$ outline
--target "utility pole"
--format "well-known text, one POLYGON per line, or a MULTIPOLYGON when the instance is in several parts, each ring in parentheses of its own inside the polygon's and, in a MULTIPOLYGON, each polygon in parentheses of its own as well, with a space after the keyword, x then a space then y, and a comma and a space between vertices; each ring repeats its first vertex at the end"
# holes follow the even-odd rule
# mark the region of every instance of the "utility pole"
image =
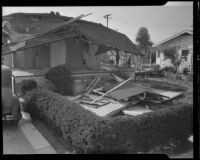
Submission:
POLYGON ((110 14, 108 14, 103 17, 107 19, 107 28, 108 26, 108 20, 112 18, 108 18, 112 15, 110 14))

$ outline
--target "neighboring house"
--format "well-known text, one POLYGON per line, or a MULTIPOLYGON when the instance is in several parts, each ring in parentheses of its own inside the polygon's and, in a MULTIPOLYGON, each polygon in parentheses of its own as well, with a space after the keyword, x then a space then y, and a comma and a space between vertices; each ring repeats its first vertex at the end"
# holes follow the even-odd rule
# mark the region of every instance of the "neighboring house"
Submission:
POLYGON ((160 65, 161 67, 162 68, 166 66, 172 66, 171 60, 165 58, 163 51, 166 49, 172 48, 173 47, 177 47, 177 52, 179 56, 179 58, 184 58, 186 63, 185 66, 188 67, 192 66, 193 64, 193 31, 187 30, 185 30, 166 39, 154 45, 153 46, 153 47, 156 52, 156 64, 160 65))

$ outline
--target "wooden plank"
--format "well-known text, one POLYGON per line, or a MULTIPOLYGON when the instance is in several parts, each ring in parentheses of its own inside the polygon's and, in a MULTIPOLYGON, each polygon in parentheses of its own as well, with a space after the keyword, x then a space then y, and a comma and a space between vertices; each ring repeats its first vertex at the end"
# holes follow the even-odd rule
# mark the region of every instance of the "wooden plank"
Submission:
POLYGON ((102 98, 106 95, 110 93, 124 84, 132 79, 132 77, 129 78, 121 83, 110 90, 98 98, 91 102, 91 104, 102 98))
POLYGON ((98 75, 96 79, 86 93, 87 94, 88 94, 96 87, 99 82, 101 78, 100 74, 99 77, 98 75))
POLYGON ((96 109, 88 107, 84 105, 81 105, 86 109, 87 109, 96 114, 99 116, 104 117, 112 116, 116 114, 126 107, 127 107, 127 105, 120 103, 110 103, 106 105, 96 109))
POLYGON ((115 79, 119 82, 121 82, 125 80, 120 77, 114 74, 112 74, 115 79))
POLYGON ((96 80, 98 77, 99 76, 95 76, 90 82, 86 88, 85 87, 85 92, 86 92, 90 89, 92 85, 96 80))
POLYGON ((114 98, 118 100, 120 100, 131 97, 139 95, 146 92, 146 89, 144 89, 140 87, 135 86, 131 88, 122 89, 111 92, 109 95, 114 98))

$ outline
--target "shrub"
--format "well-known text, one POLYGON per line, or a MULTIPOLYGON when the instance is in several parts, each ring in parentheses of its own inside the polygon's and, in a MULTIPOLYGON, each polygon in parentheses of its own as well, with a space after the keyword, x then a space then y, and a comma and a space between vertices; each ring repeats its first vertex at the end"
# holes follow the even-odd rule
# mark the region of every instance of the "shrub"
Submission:
POLYGON ((174 70, 172 66, 166 66, 161 70, 169 72, 173 72, 174 70))
POLYGON ((35 80, 31 79, 27 80, 23 80, 21 86, 21 90, 22 94, 25 94, 26 91, 29 91, 37 87, 37 82, 35 80))
POLYGON ((55 86, 59 93, 63 95, 67 94, 71 94, 72 90, 72 86, 71 71, 68 69, 67 69, 65 65, 59 65, 57 66, 56 66, 52 68, 46 73, 45 77, 51 81, 55 86))
POLYGON ((160 69, 160 65, 154 65, 153 67, 153 71, 158 71, 160 69))
POLYGON ((110 73, 112 73, 124 79, 128 79, 130 76, 128 72, 127 74, 127 72, 123 70, 117 69, 118 70, 114 70, 110 73))
POLYGON ((172 70, 176 73, 178 68, 181 63, 181 60, 179 56, 178 57, 178 52, 177 52, 180 47, 181 46, 176 46, 163 50, 164 55, 167 60, 167 58, 171 59, 171 63, 172 62, 174 66, 174 70, 172 70))
POLYGON ((157 89, 172 91, 183 92, 184 92, 188 89, 185 87, 183 87, 178 85, 163 81, 151 80, 147 79, 143 79, 139 81, 146 84, 147 84, 151 87, 157 89))
POLYGON ((37 88, 33 94, 27 109, 31 114, 40 118, 57 128, 62 132, 63 136, 67 142, 71 143, 77 153, 135 153, 138 151, 146 151, 155 146, 161 144, 174 140, 178 140, 185 141, 192 133, 192 111, 193 113, 192 105, 183 105, 173 106, 153 112, 144 114, 136 117, 128 116, 118 116, 110 118, 101 118, 89 111, 83 108, 79 105, 69 101, 67 98, 42 88, 37 88))
POLYGON ((190 68, 185 68, 184 67, 183 72, 184 75, 188 75, 189 69, 190 68))

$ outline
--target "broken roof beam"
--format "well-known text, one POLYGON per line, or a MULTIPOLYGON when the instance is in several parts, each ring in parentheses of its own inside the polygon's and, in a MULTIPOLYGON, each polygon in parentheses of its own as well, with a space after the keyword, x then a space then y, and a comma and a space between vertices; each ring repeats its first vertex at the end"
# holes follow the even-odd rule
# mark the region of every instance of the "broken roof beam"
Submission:
MULTIPOLYGON (((21 47, 15 50, 12 50, 8 52, 3 53, 2 56, 14 53, 15 52, 21 51, 29 49, 42 45, 58 41, 69 38, 77 36, 77 34, 73 33, 69 34, 66 34, 66 36, 60 37, 55 37, 57 38, 53 37, 56 39, 51 39, 51 36, 48 41, 48 39, 44 37, 44 41, 42 43, 41 41, 35 44, 30 45, 23 47, 21 47)), ((14 45, 9 47, 11 47, 11 48, 16 46, 14 45)), ((20 43, 24 43, 25 42, 20 42, 20 43)), ((17 46, 19 43, 16 44, 17 46)))

